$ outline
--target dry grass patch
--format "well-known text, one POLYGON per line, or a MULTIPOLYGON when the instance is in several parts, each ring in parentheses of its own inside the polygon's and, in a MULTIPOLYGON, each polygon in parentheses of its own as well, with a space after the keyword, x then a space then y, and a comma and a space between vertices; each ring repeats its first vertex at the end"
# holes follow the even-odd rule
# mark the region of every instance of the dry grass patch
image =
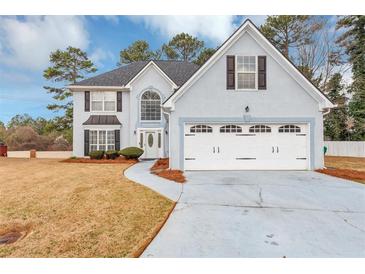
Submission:
POLYGON ((325 166, 328 168, 349 169, 365 172, 365 158, 361 157, 347 157, 329 156, 325 156, 325 166))
POLYGON ((133 164, 138 162, 138 160, 132 159, 126 159, 123 157, 119 157, 115 159, 99 159, 81 158, 71 158, 63 160, 60 162, 69 163, 85 163, 104 164, 133 164))
POLYGON ((326 169, 317 170, 318 172, 337 177, 355 181, 361 183, 365 183, 365 158, 355 157, 345 157, 329 156, 325 156, 325 163, 326 169))
POLYGON ((61 163, 56 160, 26 159, 6 159, 0 158, 0 191, 1 195, 0 204, 0 233, 4 234, 10 231, 21 231, 22 237, 14 243, 0 246, 0 257, 129 257, 139 250, 164 221, 174 203, 152 191, 123 177, 122 173, 130 164, 114 164, 106 165, 61 163))

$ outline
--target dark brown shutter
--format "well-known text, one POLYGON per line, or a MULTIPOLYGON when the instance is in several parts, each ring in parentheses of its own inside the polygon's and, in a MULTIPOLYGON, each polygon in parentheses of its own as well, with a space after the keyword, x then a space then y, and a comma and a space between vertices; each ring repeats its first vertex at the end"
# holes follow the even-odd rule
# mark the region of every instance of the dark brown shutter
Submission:
POLYGON ((258 56, 258 89, 261 90, 266 90, 267 88, 266 74, 267 69, 266 62, 266 56, 258 56))
POLYGON ((227 89, 231 90, 234 89, 235 89, 235 56, 229 55, 227 55, 226 60, 227 78, 227 89))
POLYGON ((122 112, 122 92, 117 92, 117 112, 122 112))
POLYGON ((84 156, 89 156, 89 130, 84 130, 84 156))
POLYGON ((118 150, 119 152, 120 148, 120 130, 115 130, 115 150, 118 150))
POLYGON ((85 91, 85 112, 89 112, 90 110, 90 91, 85 91))

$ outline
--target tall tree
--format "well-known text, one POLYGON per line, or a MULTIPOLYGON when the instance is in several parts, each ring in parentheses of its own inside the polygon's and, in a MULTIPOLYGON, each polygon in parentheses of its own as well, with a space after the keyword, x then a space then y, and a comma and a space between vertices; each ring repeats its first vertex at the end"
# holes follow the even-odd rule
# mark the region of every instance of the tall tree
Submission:
POLYGON ((294 54, 295 54, 294 62, 306 77, 312 81, 315 85, 325 91, 328 81, 335 72, 342 72, 345 68, 343 60, 343 51, 335 42, 339 32, 333 30, 333 24, 328 22, 328 19, 321 16, 311 16, 309 23, 310 29, 312 30, 308 37, 307 42, 298 45, 297 50, 294 54))
POLYGON ((204 48, 200 53, 198 57, 193 62, 198 65, 200 66, 204 64, 216 51, 215 49, 211 48, 204 48))
POLYGON ((6 134, 6 129, 4 124, 1 120, 0 122, 0 143, 1 143, 5 142, 6 134))
POLYGON ((60 128, 65 129, 71 129, 72 125, 73 111, 73 106, 72 101, 68 100, 72 93, 64 86, 71 84, 74 84, 79 80, 84 78, 85 74, 95 72, 96 69, 92 61, 88 59, 86 52, 82 51, 81 49, 69 46, 66 50, 57 50, 50 54, 50 58, 51 66, 44 70, 43 75, 45 79, 50 80, 56 83, 62 83, 60 87, 55 87, 45 86, 46 92, 53 94, 53 98, 60 103, 57 103, 48 105, 47 108, 55 111, 64 110, 65 112, 64 116, 57 117, 60 124, 60 128))
POLYGON ((120 51, 120 61, 118 65, 126 64, 137 61, 148 61, 154 59, 159 59, 160 57, 160 52, 158 51, 152 51, 147 41, 141 40, 137 40, 125 49, 120 51))
POLYGON ((181 33, 176 35, 166 44, 162 45, 162 51, 165 56, 169 59, 187 61, 193 61, 197 58, 204 47, 204 42, 200 40, 196 37, 194 37, 186 33, 181 33))
POLYGON ((10 130, 10 128, 14 128, 22 126, 28 126, 32 127, 33 126, 35 122, 33 118, 28 114, 18 114, 11 118, 12 119, 8 122, 7 126, 10 130))
POLYGON ((354 122, 352 138, 354 140, 365 140, 365 16, 361 15, 353 16, 343 16, 337 23, 337 29, 343 28, 346 31, 341 35, 337 41, 340 45, 344 47, 349 57, 349 61, 352 66, 352 82, 347 91, 353 95, 349 103, 349 112, 354 122))
POLYGON ((328 96, 333 103, 337 105, 336 108, 332 109, 330 113, 325 117, 324 124, 324 135, 331 140, 336 141, 342 141, 348 139, 348 117, 347 112, 346 97, 344 94, 344 86, 342 83, 342 77, 340 73, 335 73, 330 79, 326 88, 326 92, 328 96))
POLYGON ((302 44, 307 43, 310 38, 311 31, 311 27, 309 23, 310 16, 299 15, 293 16, 283 15, 278 16, 268 16, 265 23, 261 26, 261 30, 266 37, 287 57, 289 57, 291 47, 296 47, 302 44))

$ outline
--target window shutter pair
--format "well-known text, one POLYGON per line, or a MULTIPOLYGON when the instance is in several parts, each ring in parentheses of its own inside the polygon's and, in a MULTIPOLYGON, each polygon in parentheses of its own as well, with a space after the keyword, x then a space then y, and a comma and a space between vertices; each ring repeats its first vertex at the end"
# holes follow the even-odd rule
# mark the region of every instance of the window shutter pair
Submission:
MULTIPOLYGON (((235 56, 233 55, 227 55, 226 58, 226 67, 227 71, 226 72, 227 80, 226 82, 227 86, 227 90, 234 90, 235 88, 235 56)), ((258 89, 261 90, 266 90, 266 60, 266 56, 258 56, 258 89)))
MULTIPOLYGON (((90 91, 85 91, 84 94, 85 98, 84 103, 85 101, 85 105, 84 108, 85 112, 89 112, 90 110, 90 91)), ((117 92, 117 112, 122 112, 122 92, 117 92)))

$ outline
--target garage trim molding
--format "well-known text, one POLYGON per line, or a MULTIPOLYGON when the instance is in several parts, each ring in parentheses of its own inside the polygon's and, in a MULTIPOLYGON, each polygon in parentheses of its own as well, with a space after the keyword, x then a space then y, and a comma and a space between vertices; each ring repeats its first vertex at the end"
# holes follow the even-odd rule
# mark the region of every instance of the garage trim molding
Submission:
POLYGON ((216 123, 242 123, 246 124, 263 123, 271 124, 274 123, 289 123, 308 124, 309 128, 310 140, 309 139, 310 147, 310 156, 309 154, 310 162, 309 160, 310 169, 314 168, 315 151, 314 148, 314 138, 315 118, 307 117, 290 117, 292 118, 284 117, 274 117, 269 118, 265 117, 253 117, 249 115, 245 115, 242 117, 210 117, 206 118, 202 117, 179 117, 179 131, 180 129, 179 138, 180 147, 179 150, 179 156, 180 166, 181 170, 185 170, 184 165, 184 127, 186 123, 208 123, 212 124, 216 123))

